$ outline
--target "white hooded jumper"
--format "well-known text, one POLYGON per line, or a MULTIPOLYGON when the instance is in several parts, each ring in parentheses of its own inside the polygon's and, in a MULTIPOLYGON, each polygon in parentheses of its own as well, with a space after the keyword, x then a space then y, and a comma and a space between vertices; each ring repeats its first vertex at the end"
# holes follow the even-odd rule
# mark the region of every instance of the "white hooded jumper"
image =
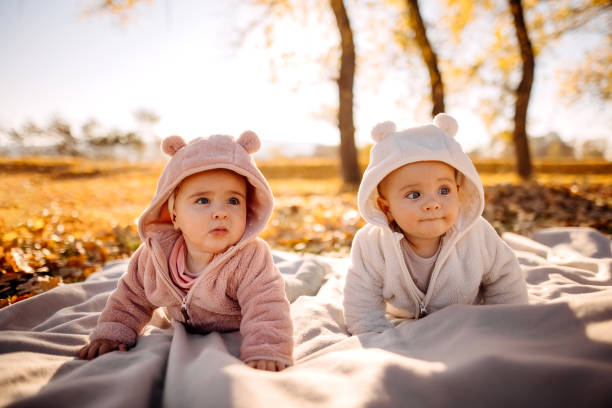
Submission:
POLYGON ((494 229, 481 215, 484 208, 484 193, 481 181, 473 164, 453 137, 457 130, 457 122, 450 115, 440 114, 434 118, 434 124, 416 127, 396 132, 394 123, 387 122, 377 125, 371 132, 376 143, 370 154, 370 162, 364 174, 358 195, 359 211, 368 224, 358 231, 353 241, 351 252, 351 266, 348 272, 344 292, 344 316, 349 332, 356 334, 367 332, 380 332, 395 326, 386 318, 416 319, 452 304, 474 304, 527 303, 526 284, 517 260, 510 248, 501 240, 494 229), (440 161, 454 167, 458 172, 460 210, 456 223, 445 235, 425 294, 416 286, 404 260, 400 244, 404 236, 390 227, 385 215, 377 205, 377 186, 389 173, 407 164, 421 161, 440 161))

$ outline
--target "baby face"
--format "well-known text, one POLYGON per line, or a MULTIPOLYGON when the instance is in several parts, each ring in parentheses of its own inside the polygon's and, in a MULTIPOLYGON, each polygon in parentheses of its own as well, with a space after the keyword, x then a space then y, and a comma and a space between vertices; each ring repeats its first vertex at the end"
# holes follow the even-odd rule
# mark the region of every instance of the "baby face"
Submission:
POLYGON ((239 241, 245 231, 247 208, 247 188, 245 178, 232 171, 223 169, 216 169, 198 173, 187 178, 182 182, 175 198, 175 216, 174 224, 182 233, 186 243, 188 252, 198 252, 202 254, 216 254, 222 252, 239 241))
POLYGON ((456 182, 455 169, 445 163, 433 161, 427 161, 408 164, 392 172, 381 182, 379 190, 382 196, 378 199, 378 203, 390 222, 395 221, 409 241, 414 241, 439 237, 451 228, 457 219, 459 211, 458 187, 456 182))

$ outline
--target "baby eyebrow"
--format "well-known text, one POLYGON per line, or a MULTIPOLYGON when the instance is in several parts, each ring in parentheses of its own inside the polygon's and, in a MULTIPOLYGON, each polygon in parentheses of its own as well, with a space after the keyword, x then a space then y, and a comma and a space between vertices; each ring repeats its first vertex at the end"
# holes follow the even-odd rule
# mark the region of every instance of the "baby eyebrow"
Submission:
MULTIPOLYGON (((400 188, 400 191, 404 192, 402 191, 413 189, 417 189, 421 187, 421 183, 415 183, 411 184, 405 185, 400 188)), ((454 183, 454 181, 450 178, 447 177, 437 178, 436 181, 437 183, 446 182, 450 183, 454 183)))
POLYGON ((200 192, 196 192, 189 195, 189 198, 193 198, 197 197, 208 196, 212 194, 212 192, 210 191, 198 191, 200 192))
POLYGON ((437 181, 441 182, 445 181, 447 182, 454 183, 454 180, 450 178, 446 178, 447 177, 443 178, 439 178, 437 181))
POLYGON ((227 192, 229 196, 230 195, 237 195, 241 197, 244 197, 244 194, 238 191, 232 191, 234 190, 227 192))
POLYGON ((408 184, 410 185, 406 185, 400 188, 400 191, 406 191, 404 190, 414 189, 419 187, 419 184, 408 184))
MULTIPOLYGON (((195 192, 189 196, 191 198, 204 196, 208 196, 215 195, 215 192, 211 191, 203 191, 199 192, 195 192)), ((246 197, 245 196, 244 194, 238 191, 231 190, 229 191, 224 192, 224 195, 232 196, 236 195, 242 198, 246 197)))

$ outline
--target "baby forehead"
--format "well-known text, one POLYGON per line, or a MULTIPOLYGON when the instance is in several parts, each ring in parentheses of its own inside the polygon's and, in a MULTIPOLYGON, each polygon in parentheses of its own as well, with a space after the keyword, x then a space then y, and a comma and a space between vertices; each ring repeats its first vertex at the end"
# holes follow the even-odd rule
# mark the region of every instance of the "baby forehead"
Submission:
POLYGON ((417 180, 429 180, 441 178, 449 178, 455 181, 457 171, 454 167, 444 162, 438 161, 423 161, 419 162, 415 162, 406 164, 390 172, 381 182, 381 183, 388 179, 405 178, 414 178, 417 180))
POLYGON ((181 189, 191 186, 209 185, 212 187, 230 187, 240 186, 246 188, 246 178, 243 176, 231 170, 222 168, 206 170, 191 175, 182 180, 180 184, 181 189))

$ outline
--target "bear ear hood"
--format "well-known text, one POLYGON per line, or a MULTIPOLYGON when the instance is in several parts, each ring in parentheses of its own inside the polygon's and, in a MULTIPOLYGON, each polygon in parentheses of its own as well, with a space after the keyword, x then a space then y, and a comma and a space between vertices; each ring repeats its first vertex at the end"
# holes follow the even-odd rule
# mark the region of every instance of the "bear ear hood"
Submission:
POLYGON ((371 136, 374 142, 378 143, 388 136, 396 132, 396 126, 394 122, 390 121, 386 121, 376 125, 371 132, 371 136))
POLYGON ((445 113, 440 113, 435 116, 433 120, 433 124, 439 128, 445 131, 447 135, 451 137, 455 137, 458 130, 458 124, 456 120, 451 116, 445 113))
POLYGON ((173 135, 168 137, 162 141, 161 148, 162 152, 169 156, 173 156, 177 151, 186 146, 186 143, 182 137, 177 135, 173 135))
POLYGON ((359 188, 358 197, 358 205, 360 213, 367 222, 385 228, 389 228, 386 216, 378 207, 377 203, 378 193, 378 184, 391 172, 407 164, 423 161, 438 161, 443 162, 453 167, 458 171, 457 182, 460 186, 459 194, 460 202, 460 216, 456 224, 459 229, 465 229, 474 223, 484 210, 484 191, 478 174, 470 158, 463 151, 461 147, 454 137, 458 130, 458 123, 452 116, 445 113, 440 113, 434 117, 432 124, 414 127, 398 131, 395 124, 390 121, 379 123, 372 130, 372 138, 375 143, 370 152, 370 160, 359 188))
POLYGON ((225 169, 233 171, 245 177, 247 181, 247 223, 243 237, 236 246, 257 236, 266 226, 272 213, 274 203, 271 189, 265 178, 256 165, 251 155, 259 150, 261 144, 258 135, 252 131, 245 131, 236 140, 233 136, 216 134, 205 138, 201 137, 187 142, 180 136, 174 135, 162 140, 161 149, 170 158, 160 176, 155 194, 149 206, 142 214, 138 222, 138 231, 143 242, 150 238, 155 238, 164 248, 173 243, 178 234, 173 228, 167 202, 175 188, 187 177, 206 170, 225 169))
POLYGON ((256 153, 259 150, 261 145, 258 136, 252 131, 244 131, 240 136, 237 142, 239 144, 245 149, 247 153, 252 154, 256 153))

